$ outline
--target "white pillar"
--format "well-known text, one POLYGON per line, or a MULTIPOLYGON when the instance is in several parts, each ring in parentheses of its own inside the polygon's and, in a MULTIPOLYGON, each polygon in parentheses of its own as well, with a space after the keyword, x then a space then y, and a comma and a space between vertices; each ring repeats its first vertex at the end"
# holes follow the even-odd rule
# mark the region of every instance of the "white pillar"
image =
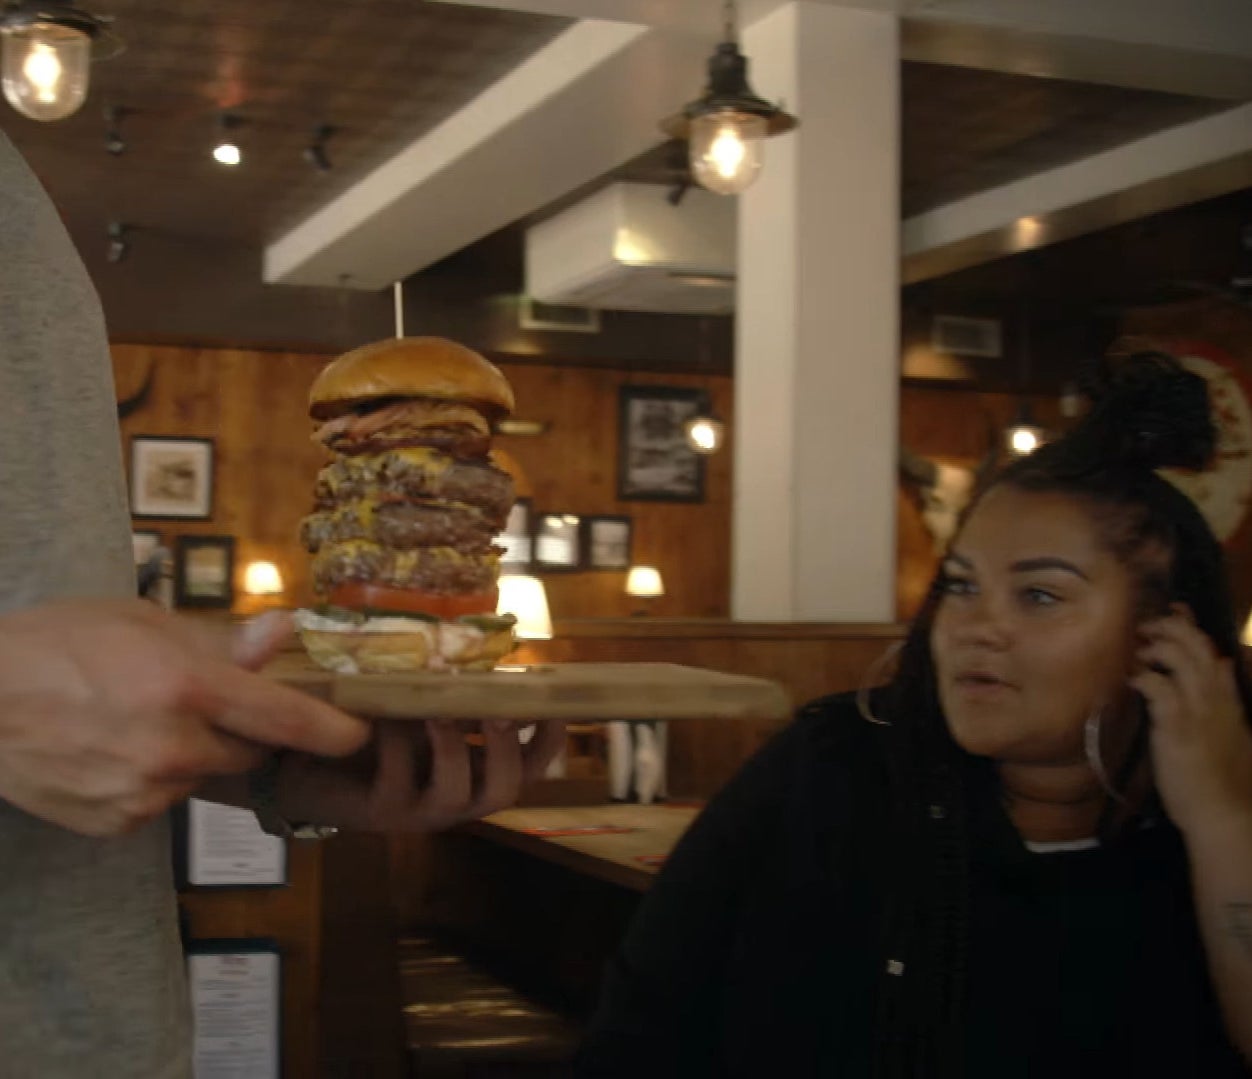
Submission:
POLYGON ((893 621, 895 616, 896 544, 895 522, 899 344, 899 33, 895 16, 799 0, 758 21, 742 35, 754 89, 769 100, 780 100, 801 119, 796 132, 768 140, 763 174, 740 199, 739 224, 732 597, 732 617, 752 621, 893 621))

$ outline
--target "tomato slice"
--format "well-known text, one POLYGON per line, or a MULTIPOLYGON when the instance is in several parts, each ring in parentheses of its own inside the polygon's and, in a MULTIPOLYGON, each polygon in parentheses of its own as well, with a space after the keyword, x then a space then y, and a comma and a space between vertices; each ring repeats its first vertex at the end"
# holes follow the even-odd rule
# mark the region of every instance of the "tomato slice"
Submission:
POLYGON ((369 609, 385 611, 424 613, 440 619, 452 620, 462 615, 494 613, 498 602, 498 589, 494 587, 487 591, 470 594, 441 595, 410 589, 356 582, 349 582, 335 586, 326 598, 330 605, 357 610, 369 609))

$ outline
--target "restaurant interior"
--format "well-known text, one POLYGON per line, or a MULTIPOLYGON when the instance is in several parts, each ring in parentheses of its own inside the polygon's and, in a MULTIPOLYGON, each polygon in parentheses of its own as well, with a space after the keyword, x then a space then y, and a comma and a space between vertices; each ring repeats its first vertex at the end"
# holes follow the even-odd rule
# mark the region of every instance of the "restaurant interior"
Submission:
POLYGON ((1222 392, 1219 463, 1192 489, 1225 544, 1246 644, 1252 642, 1252 11, 1245 0, 1027 0, 681 0, 355 0, 99 0, 104 15, 84 104, 65 119, 42 123, 0 104, 0 125, 51 193, 100 295, 109 329, 139 574, 146 595, 192 618, 224 623, 316 602, 300 531, 326 451, 311 440, 308 387, 336 354, 386 337, 440 336, 468 345, 499 366, 516 393, 516 414, 495 431, 496 462, 513 476, 519 502, 500 541, 520 639, 509 665, 675 664, 770 682, 785 702, 753 715, 620 725, 590 714, 568 724, 564 751, 516 808, 444 833, 418 836, 343 834, 322 843, 287 841, 276 878, 196 883, 188 865, 195 817, 181 824, 179 900, 188 941, 266 942, 282 958, 274 1037, 284 1076, 564 1076, 608 959, 666 856, 703 805, 805 700, 873 683, 922 600, 962 507, 984 471, 1073 424, 1097 360, 1143 347, 1177 354, 1222 392), (665 121, 702 96, 708 60, 729 41, 748 59, 752 92, 796 127, 753 137, 751 186, 718 193, 665 121))

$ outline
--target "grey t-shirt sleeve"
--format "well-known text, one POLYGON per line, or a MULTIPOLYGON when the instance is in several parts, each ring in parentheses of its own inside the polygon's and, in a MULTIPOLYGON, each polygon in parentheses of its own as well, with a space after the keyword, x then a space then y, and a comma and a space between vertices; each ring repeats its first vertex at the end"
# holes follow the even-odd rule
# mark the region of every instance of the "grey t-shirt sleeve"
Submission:
MULTIPOLYGON (((130 836, 107 840, 88 839, 37 819, 0 800, 0 1077, 12 1079, 190 1079, 190 1023, 175 912, 167 824, 162 820, 130 836)), ((56 598, 134 596, 135 579, 110 360, 100 306, 90 280, 47 196, 7 139, 0 132, 0 612, 56 598)))

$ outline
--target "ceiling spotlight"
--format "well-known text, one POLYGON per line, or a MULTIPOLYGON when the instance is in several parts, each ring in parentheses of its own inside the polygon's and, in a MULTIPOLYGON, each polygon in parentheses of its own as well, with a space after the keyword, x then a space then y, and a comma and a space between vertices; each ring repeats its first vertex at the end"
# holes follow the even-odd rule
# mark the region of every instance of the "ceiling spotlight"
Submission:
POLYGON ((104 111, 106 126, 104 145, 107 152, 114 156, 119 156, 126 151, 127 145, 120 132, 120 124, 127 111, 116 106, 107 106, 104 111))
POLYGON ((688 153, 691 170, 696 181, 706 188, 720 194, 738 194, 752 184, 761 169, 764 138, 792 130, 799 123, 795 117, 756 95, 747 81, 747 60, 737 46, 735 0, 725 0, 725 36, 708 62, 708 82, 701 97, 685 106, 681 112, 663 121, 660 128, 669 136, 688 140, 688 153))
POLYGON ((225 166, 238 166, 242 160, 242 153, 232 134, 243 122, 237 117, 228 113, 222 113, 217 120, 221 133, 220 141, 213 151, 213 156, 216 161, 225 166))
POLYGON ((110 221, 107 230, 109 241, 106 256, 109 264, 119 264, 128 256, 130 249, 128 238, 131 231, 130 227, 118 221, 110 221))
POLYGON ((90 14, 69 3, 18 0, 0 9, 0 73, 5 97, 14 109, 33 120, 47 122, 65 119, 80 108, 88 94, 93 43, 110 20, 108 16, 90 14))
POLYGON ((324 172, 330 171, 333 166, 328 154, 326 143, 337 132, 334 127, 327 125, 320 125, 315 130, 312 143, 303 151, 303 159, 317 171, 324 172))

